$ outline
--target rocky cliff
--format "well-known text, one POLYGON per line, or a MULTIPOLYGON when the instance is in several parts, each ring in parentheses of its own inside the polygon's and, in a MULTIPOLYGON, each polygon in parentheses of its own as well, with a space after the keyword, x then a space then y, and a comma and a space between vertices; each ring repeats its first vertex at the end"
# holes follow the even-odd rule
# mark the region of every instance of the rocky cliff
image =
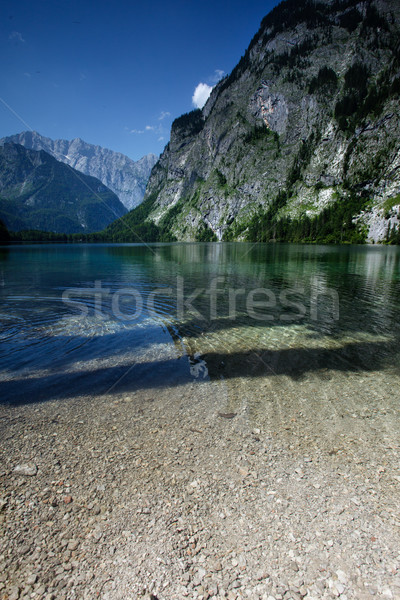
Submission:
POLYGON ((55 140, 42 136, 36 132, 27 131, 0 140, 0 145, 9 142, 20 144, 29 149, 46 151, 58 160, 67 164, 85 174, 98 178, 101 182, 115 193, 126 208, 130 210, 142 202, 151 169, 157 161, 156 155, 148 154, 136 162, 124 155, 99 146, 90 144, 78 138, 71 141, 59 139, 55 140))
POLYGON ((382 241, 398 228, 400 197, 400 30, 400 6, 397 0, 329 0, 325 1, 285 0, 266 16, 244 55, 230 75, 217 84, 204 108, 182 116, 173 123, 169 143, 152 172, 145 195, 148 218, 169 234, 183 240, 204 239, 296 239, 296 235, 309 239, 318 239, 315 230, 324 231, 328 241, 382 241))
POLYGON ((0 147, 0 218, 10 231, 18 231, 32 229, 62 233, 87 233, 101 230, 113 221, 126 213, 126 209, 119 200, 117 196, 97 179, 83 174, 57 160, 44 151, 29 150, 19 144, 7 143, 0 147))

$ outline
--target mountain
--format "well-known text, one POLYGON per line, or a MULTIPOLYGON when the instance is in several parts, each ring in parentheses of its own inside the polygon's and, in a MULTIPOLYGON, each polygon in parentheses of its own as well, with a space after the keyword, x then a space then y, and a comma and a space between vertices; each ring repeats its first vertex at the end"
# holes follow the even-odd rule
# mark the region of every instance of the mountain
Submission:
POLYGON ((98 178, 102 183, 116 194, 124 206, 129 210, 138 205, 142 201, 149 176, 152 168, 157 161, 156 155, 149 154, 135 162, 123 154, 91 144, 85 142, 79 138, 69 141, 60 139, 55 140, 42 136, 36 132, 25 131, 25 132, 1 139, 0 145, 9 142, 20 144, 29 149, 46 151, 58 160, 67 164, 85 174, 98 178))
MULTIPOLYGON (((244 55, 232 72, 215 86, 204 108, 181 116, 172 125, 170 141, 151 173, 144 200, 145 218, 158 226, 162 234, 182 240, 271 240, 345 242, 395 240, 399 238, 400 184, 400 5, 398 0, 286 0, 273 9, 264 19, 244 55)), ((132 218, 130 213, 118 223, 121 231, 132 218)))
POLYGON ((19 144, 7 143, 0 147, 0 218, 9 230, 18 231, 25 229, 37 229, 62 233, 74 233, 98 231, 126 213, 126 209, 115 194, 101 183, 98 179, 83 174, 57 160, 44 151, 29 150, 19 144))

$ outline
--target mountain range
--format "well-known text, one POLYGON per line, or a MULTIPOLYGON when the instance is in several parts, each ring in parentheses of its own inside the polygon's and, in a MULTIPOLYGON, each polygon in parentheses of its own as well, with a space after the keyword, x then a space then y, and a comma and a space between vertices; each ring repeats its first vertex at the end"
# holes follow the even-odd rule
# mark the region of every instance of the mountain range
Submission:
POLYGON ((100 230, 126 213, 126 209, 115 194, 105 186, 96 178, 88 176, 57 160, 43 150, 37 151, 28 149, 19 144, 5 143, 0 149, 0 218, 9 230, 17 231, 34 229, 62 233, 87 233, 100 230))
POLYGON ((173 122, 169 143, 151 173, 143 204, 111 226, 116 238, 129 239, 129 232, 141 219, 156 226, 161 239, 196 240, 215 240, 365 242, 394 241, 399 238, 400 180, 400 5, 398 0, 284 0, 265 17, 245 53, 231 73, 215 86, 204 108, 183 115, 173 122))
POLYGON ((0 139, 0 146, 10 142, 20 144, 28 149, 37 150, 43 150, 58 160, 87 175, 95 177, 116 194, 124 206, 129 210, 140 204, 143 198, 150 173, 152 168, 157 161, 157 156, 153 154, 146 155, 136 162, 123 154, 96 145, 90 144, 78 138, 69 141, 61 139, 55 140, 45 137, 34 131, 27 131, 0 139))

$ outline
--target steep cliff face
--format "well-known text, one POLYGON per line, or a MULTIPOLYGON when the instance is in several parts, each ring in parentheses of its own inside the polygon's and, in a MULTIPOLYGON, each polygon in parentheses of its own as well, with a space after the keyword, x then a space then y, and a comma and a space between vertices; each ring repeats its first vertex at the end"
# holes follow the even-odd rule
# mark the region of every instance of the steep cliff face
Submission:
POLYGON ((150 173, 152 168, 157 161, 156 155, 152 154, 147 155, 136 162, 124 155, 99 146, 89 144, 79 138, 70 141, 61 139, 55 140, 42 136, 36 132, 27 131, 0 140, 0 145, 9 142, 20 144, 29 149, 46 151, 58 160, 67 164, 83 173, 97 178, 117 195, 124 206, 129 210, 140 204, 143 198, 150 173))
POLYGON ((180 239, 245 239, 258 223, 275 224, 265 238, 274 237, 278 223, 288 228, 293 219, 313 224, 317 215, 344 215, 349 221, 349 214, 340 207, 351 206, 350 224, 354 241, 365 237, 372 241, 382 240, 399 223, 400 183, 400 117, 399 103, 400 81, 400 6, 397 0, 357 1, 353 0, 314 2, 303 0, 286 0, 266 16, 245 54, 232 72, 214 88, 204 108, 182 116, 173 123, 170 142, 153 169, 145 195, 151 220, 180 239))
POLYGON ((126 209, 119 200, 117 196, 97 179, 83 174, 60 162, 44 151, 29 150, 18 144, 6 143, 0 149, 0 218, 9 230, 16 231, 35 229, 60 233, 88 233, 101 230, 113 221, 126 213, 126 209))

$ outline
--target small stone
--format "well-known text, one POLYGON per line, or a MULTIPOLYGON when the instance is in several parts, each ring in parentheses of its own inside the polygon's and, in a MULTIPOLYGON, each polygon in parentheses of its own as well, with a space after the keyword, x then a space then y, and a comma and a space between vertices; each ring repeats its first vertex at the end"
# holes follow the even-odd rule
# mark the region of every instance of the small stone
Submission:
POLYGON ((338 582, 336 582, 335 585, 335 587, 339 595, 344 594, 342 593, 346 590, 345 589, 344 585, 338 582))
POLYGON ((247 563, 246 558, 244 554, 240 554, 238 558, 238 566, 242 568, 244 568, 245 567, 247 563))
POLYGON ((24 463, 26 464, 21 464, 16 466, 13 471, 16 474, 24 476, 34 476, 36 475, 38 470, 36 465, 33 463, 24 463))
POLYGON ((71 551, 73 551, 77 549, 79 545, 79 542, 75 540, 70 540, 70 542, 68 544, 68 549, 71 551))
POLYGON ((8 600, 18 600, 20 596, 20 589, 17 587, 13 587, 10 591, 8 598, 8 600))
POLYGON ((30 574, 26 579, 26 584, 29 585, 34 585, 36 582, 38 578, 38 575, 34 573, 32 574, 30 574))
POLYGON ((347 578, 345 572, 341 570, 337 570, 336 573, 336 574, 338 578, 339 582, 345 585, 346 585, 347 581, 347 578))
POLYGON ((64 503, 66 504, 68 504, 72 503, 73 499, 72 496, 68 495, 64 497, 64 503))

